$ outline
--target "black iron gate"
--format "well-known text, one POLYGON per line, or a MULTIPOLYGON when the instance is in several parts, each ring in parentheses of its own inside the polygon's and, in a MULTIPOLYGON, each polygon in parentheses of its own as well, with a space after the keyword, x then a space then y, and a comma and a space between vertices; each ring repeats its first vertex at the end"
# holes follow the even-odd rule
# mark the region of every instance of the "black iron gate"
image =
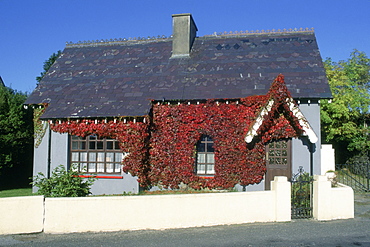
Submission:
POLYGON ((335 178, 337 182, 350 186, 354 191, 359 192, 370 192, 370 164, 337 164, 336 167, 336 178, 335 178))
POLYGON ((292 219, 307 218, 312 218, 312 190, 313 178, 306 172, 304 172, 303 167, 300 166, 298 172, 292 176, 291 183, 291 215, 292 219))

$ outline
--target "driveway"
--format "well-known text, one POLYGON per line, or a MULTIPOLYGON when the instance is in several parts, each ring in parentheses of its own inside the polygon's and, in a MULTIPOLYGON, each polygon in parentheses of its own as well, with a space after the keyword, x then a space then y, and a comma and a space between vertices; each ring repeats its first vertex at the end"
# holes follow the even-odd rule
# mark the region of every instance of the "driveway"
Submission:
POLYGON ((327 221, 322 222, 313 220, 295 220, 285 223, 258 223, 181 229, 159 230, 128 231, 104 233, 45 234, 43 233, 35 234, 13 235, 0 236, 0 246, 83 246, 89 247, 98 246, 186 246, 291 246, 370 246, 370 193, 365 194, 355 194, 355 219, 327 221))

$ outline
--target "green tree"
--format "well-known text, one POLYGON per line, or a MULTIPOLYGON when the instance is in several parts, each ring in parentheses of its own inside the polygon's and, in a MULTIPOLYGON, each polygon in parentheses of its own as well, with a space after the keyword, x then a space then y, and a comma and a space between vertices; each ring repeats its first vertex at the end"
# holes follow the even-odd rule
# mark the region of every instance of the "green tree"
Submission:
POLYGON ((23 108, 23 104, 26 99, 27 95, 23 93, 15 91, 10 88, 0 85, 0 175, 5 168, 18 167, 24 167, 26 162, 32 161, 33 132, 32 117, 32 111, 23 108))
POLYGON ((60 50, 55 53, 54 53, 50 56, 48 60, 45 61, 43 67, 44 71, 42 72, 41 72, 40 76, 37 76, 36 79, 39 83, 45 75, 56 60, 61 54, 61 52, 60 50))
POLYGON ((361 157, 368 157, 368 151, 370 147, 369 130, 367 123, 369 114, 370 96, 370 60, 363 51, 354 50, 347 61, 334 62, 329 58, 324 61, 327 76, 333 96, 333 100, 323 100, 321 106, 322 135, 326 141, 333 144, 337 151, 337 162, 341 163, 361 157))

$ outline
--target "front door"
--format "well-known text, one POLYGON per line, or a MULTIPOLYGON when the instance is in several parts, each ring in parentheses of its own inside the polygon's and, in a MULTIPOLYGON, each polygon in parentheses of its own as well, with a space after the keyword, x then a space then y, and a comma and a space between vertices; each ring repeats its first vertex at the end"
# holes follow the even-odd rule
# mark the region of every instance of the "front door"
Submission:
POLYGON ((267 169, 265 177, 265 190, 270 190, 270 182, 273 181, 275 176, 286 176, 289 180, 291 177, 291 139, 283 139, 285 140, 274 141, 267 144, 266 149, 266 167, 267 169))

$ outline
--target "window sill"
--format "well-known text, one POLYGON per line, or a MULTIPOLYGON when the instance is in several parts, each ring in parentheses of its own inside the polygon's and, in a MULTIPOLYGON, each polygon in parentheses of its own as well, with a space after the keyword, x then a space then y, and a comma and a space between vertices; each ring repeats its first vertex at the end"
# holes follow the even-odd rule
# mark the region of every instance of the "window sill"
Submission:
POLYGON ((123 179, 123 176, 117 176, 101 175, 79 175, 79 177, 86 178, 96 178, 111 179, 123 179))

